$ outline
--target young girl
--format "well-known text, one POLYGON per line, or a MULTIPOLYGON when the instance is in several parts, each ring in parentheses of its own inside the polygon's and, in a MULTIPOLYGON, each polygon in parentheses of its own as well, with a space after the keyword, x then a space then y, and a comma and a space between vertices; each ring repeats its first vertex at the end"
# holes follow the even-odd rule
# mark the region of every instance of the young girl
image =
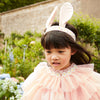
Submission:
POLYGON ((51 15, 46 24, 46 30, 44 34, 41 39, 41 43, 44 49, 44 51, 47 62, 42 62, 36 67, 34 71, 26 80, 23 86, 24 93, 22 99, 23 100, 100 100, 100 82, 99 77, 100 79, 100 74, 97 73, 93 71, 94 64, 89 64, 91 60, 91 57, 89 53, 79 45, 76 43, 77 35, 77 30, 71 25, 67 23, 68 21, 71 17, 73 13, 73 8, 70 3, 66 2, 61 8, 60 13, 59 24, 57 23, 52 24, 54 19, 54 18, 57 8, 55 8, 51 15))

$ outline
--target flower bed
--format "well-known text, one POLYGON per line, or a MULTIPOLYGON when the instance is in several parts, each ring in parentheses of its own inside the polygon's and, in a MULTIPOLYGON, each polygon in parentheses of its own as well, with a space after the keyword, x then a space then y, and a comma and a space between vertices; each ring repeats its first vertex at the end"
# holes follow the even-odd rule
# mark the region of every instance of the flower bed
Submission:
POLYGON ((1 74, 0 77, 0 100, 20 100, 23 93, 21 86, 22 86, 23 82, 19 83, 18 84, 19 81, 17 79, 13 78, 11 78, 9 74, 1 74))

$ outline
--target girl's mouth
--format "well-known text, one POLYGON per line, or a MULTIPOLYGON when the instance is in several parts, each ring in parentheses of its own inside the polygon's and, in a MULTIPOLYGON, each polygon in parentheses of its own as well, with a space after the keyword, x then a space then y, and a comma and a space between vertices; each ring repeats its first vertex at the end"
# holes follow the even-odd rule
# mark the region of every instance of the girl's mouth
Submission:
POLYGON ((61 64, 58 62, 53 62, 53 64, 52 62, 53 66, 57 66, 61 64))

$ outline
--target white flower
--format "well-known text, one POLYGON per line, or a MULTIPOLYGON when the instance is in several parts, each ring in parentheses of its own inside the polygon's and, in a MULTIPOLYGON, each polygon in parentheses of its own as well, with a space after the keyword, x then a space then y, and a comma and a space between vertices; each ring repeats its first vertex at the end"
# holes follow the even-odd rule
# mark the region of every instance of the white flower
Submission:
POLYGON ((15 98, 18 100, 21 100, 19 99, 23 96, 21 94, 17 94, 15 98))
POLYGON ((4 91, 5 91, 9 88, 8 87, 7 83, 3 83, 2 86, 1 86, 4 91))
POLYGON ((30 44, 35 44, 35 41, 31 41, 30 44))
POLYGON ((15 99, 13 95, 11 98, 10 96, 10 100, 14 100, 15 99))
POLYGON ((15 90, 13 86, 10 86, 9 90, 12 94, 15 90))
MULTIPOLYGON (((0 87, 2 88, 3 91, 5 91, 5 93, 8 91, 9 91, 11 95, 13 94, 13 96, 12 97, 9 97, 10 100, 20 100, 22 96, 21 94, 21 89, 17 87, 17 83, 10 79, 6 79, 2 81, 2 83, 0 87)), ((5 94, 4 94, 5 95, 5 94)), ((7 98, 8 98, 8 97, 7 98)))

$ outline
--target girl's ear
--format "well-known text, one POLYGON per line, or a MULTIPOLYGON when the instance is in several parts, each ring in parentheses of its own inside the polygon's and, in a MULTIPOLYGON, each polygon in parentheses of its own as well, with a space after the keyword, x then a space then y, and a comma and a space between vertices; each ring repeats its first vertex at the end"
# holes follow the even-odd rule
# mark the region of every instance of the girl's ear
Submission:
POLYGON ((71 51, 71 55, 74 55, 77 51, 78 50, 72 49, 71 51))

